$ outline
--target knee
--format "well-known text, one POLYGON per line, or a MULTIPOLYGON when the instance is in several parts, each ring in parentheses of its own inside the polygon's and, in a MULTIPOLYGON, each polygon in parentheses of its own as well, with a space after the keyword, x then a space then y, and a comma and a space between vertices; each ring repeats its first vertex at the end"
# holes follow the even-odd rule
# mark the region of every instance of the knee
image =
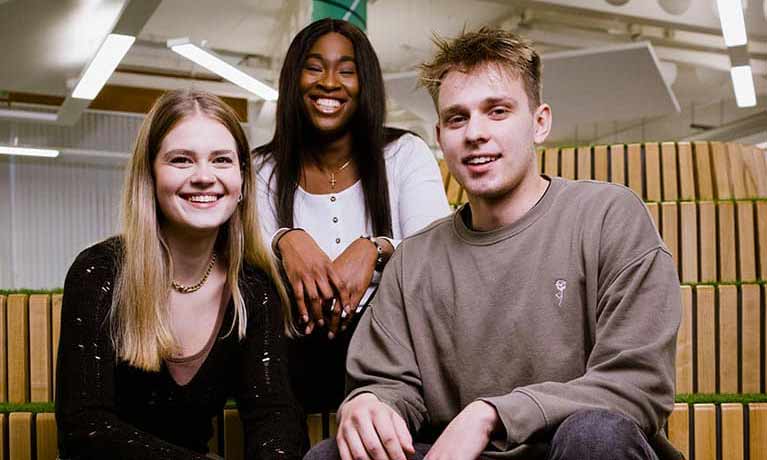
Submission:
POLYGON ((308 453, 304 456, 303 460, 340 460, 340 456, 336 441, 333 437, 322 441, 311 448, 308 453))
POLYGON ((626 416, 613 411, 603 410, 581 410, 571 415, 562 422, 552 438, 550 459, 612 459, 616 458, 635 459, 649 459, 654 458, 652 450, 638 425, 626 416))

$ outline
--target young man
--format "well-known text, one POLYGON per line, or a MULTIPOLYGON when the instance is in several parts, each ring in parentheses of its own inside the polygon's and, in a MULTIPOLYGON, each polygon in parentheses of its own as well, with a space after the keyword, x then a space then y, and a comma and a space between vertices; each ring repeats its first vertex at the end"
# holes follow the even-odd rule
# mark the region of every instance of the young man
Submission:
POLYGON ((589 181, 571 181, 538 175, 534 145, 544 141, 551 127, 551 108, 540 101, 540 59, 533 49, 510 32, 482 29, 442 43, 434 60, 422 67, 422 80, 432 94, 438 111, 437 136, 449 168, 468 193, 469 204, 404 241, 390 261, 373 306, 362 319, 351 344, 347 364, 351 391, 341 407, 337 441, 324 442, 307 455, 311 459, 337 457, 347 460, 403 460, 408 457, 473 460, 481 456, 520 459, 635 459, 680 458, 661 431, 673 404, 675 340, 680 317, 679 284, 674 264, 640 199, 625 187, 589 181))

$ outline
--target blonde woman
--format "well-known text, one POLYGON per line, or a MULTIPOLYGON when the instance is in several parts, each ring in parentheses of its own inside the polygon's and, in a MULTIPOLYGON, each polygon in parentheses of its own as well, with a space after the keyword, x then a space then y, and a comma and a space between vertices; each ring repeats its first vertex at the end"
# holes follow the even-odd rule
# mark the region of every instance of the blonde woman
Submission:
POLYGON ((291 319, 275 267, 259 239, 254 187, 256 182, 248 158, 249 146, 234 111, 217 97, 198 91, 173 91, 158 99, 141 128, 127 174, 123 197, 123 233, 82 251, 70 268, 65 283, 58 362, 56 412, 61 458, 176 459, 205 458, 212 433, 211 419, 221 411, 228 398, 235 398, 244 427, 246 458, 299 459, 305 448, 301 417, 289 388, 284 355, 284 336, 291 319))

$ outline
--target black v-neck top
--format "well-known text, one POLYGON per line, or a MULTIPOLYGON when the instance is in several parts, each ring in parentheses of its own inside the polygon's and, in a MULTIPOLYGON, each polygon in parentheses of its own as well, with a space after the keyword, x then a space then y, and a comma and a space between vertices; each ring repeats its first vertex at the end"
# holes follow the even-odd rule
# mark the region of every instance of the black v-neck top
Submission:
POLYGON ((59 450, 61 458, 162 459, 204 459, 208 441, 213 434, 211 418, 220 413, 229 397, 236 399, 244 430, 246 458, 283 460, 300 459, 307 448, 303 416, 291 393, 287 374, 280 299, 266 273, 252 267, 243 267, 239 284, 247 309, 247 335, 241 342, 235 330, 228 334, 233 314, 233 303, 229 302, 215 342, 197 372, 186 385, 177 385, 165 364, 158 373, 143 371, 117 359, 108 331, 113 287, 120 262, 121 241, 115 237, 84 250, 70 268, 65 283, 57 366, 56 405, 59 450))

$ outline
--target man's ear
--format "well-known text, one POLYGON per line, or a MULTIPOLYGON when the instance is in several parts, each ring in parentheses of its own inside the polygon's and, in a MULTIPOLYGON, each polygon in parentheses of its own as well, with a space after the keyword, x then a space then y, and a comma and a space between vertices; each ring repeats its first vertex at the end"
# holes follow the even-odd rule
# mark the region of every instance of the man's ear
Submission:
POLYGON ((442 149, 440 136, 441 134, 441 130, 439 120, 435 123, 435 127, 436 141, 441 151, 442 149))
POLYGON ((534 140, 535 144, 542 144, 550 133, 552 125, 552 115, 551 108, 547 103, 543 103, 538 106, 533 115, 534 127, 534 140))

